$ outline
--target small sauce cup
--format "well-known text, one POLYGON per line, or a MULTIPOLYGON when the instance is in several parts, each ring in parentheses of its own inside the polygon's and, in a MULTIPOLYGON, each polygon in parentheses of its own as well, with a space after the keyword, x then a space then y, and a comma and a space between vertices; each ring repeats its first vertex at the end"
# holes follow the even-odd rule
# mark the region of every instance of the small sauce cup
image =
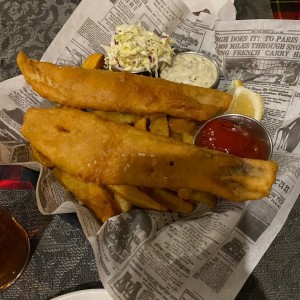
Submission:
POLYGON ((218 64, 215 60, 208 56, 204 54, 196 52, 190 51, 188 52, 181 52, 175 55, 171 66, 165 66, 161 69, 160 73, 160 77, 164 79, 179 83, 189 84, 191 85, 209 88, 213 88, 217 86, 219 81, 220 73, 220 69, 218 64))
POLYGON ((273 146, 271 136, 261 123, 254 119, 244 115, 236 114, 225 114, 209 120, 202 125, 197 132, 194 139, 194 144, 197 146, 221 151, 230 154, 244 158, 260 159, 265 160, 271 159, 273 151, 273 146))

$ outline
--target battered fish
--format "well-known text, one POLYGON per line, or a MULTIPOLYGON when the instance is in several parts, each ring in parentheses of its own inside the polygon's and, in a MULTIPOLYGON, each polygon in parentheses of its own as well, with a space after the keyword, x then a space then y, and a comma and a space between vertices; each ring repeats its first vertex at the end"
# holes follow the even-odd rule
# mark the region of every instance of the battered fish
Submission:
POLYGON ((176 83, 161 79, 136 75, 126 72, 115 72, 103 70, 89 70, 77 67, 65 66, 60 66, 50 63, 31 60, 25 53, 20 52, 17 57, 17 63, 25 79, 40 96, 69 107, 97 109, 105 111, 115 111, 140 115, 161 113, 177 117, 202 121, 209 119, 227 110, 231 101, 232 96, 227 93, 217 90, 176 83))
POLYGON ((80 178, 85 181, 108 185, 126 185, 168 188, 190 188, 196 190, 209 192, 233 201, 253 200, 268 196, 276 175, 277 167, 275 161, 267 161, 238 158, 221 152, 201 148, 165 137, 152 134, 138 129, 126 124, 120 124, 104 120, 91 113, 69 108, 58 108, 44 109, 32 108, 27 111, 21 131, 35 149, 44 155, 59 169, 66 173, 80 178))

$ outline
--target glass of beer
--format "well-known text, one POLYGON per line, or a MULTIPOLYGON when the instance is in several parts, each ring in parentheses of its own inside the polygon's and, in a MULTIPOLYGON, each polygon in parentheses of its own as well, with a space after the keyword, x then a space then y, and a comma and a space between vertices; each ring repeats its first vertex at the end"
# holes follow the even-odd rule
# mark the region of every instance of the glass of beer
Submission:
POLYGON ((20 275, 24 269, 26 265, 29 258, 30 246, 28 235, 22 226, 4 209, 0 207, 0 291, 2 291, 8 287, 15 282, 20 275))

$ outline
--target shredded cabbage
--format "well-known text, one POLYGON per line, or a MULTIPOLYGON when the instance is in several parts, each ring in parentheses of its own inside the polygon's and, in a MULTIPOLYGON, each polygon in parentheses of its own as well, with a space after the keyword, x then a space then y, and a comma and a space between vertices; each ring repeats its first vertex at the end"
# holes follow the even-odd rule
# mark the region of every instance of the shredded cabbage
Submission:
POLYGON ((148 31, 139 24, 135 24, 133 25, 123 25, 117 26, 115 34, 112 38, 110 45, 110 47, 104 46, 107 55, 106 58, 106 62, 107 66, 110 70, 114 68, 121 69, 132 72, 142 72, 144 71, 155 72, 157 77, 159 67, 161 63, 171 64, 174 51, 175 50, 171 47, 174 43, 167 34, 163 33, 160 37, 153 32, 148 31))

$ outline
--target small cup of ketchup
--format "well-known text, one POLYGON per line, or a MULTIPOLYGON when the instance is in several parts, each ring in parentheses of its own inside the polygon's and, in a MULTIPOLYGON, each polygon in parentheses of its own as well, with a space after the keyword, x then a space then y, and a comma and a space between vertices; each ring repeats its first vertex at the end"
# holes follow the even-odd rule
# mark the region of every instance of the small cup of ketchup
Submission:
POLYGON ((195 136, 194 143, 197 146, 220 151, 240 157, 245 158, 258 159, 267 160, 271 158, 273 149, 272 140, 267 130, 263 126, 263 125, 254 119, 247 116, 236 114, 225 114, 209 120, 200 127, 195 136))

